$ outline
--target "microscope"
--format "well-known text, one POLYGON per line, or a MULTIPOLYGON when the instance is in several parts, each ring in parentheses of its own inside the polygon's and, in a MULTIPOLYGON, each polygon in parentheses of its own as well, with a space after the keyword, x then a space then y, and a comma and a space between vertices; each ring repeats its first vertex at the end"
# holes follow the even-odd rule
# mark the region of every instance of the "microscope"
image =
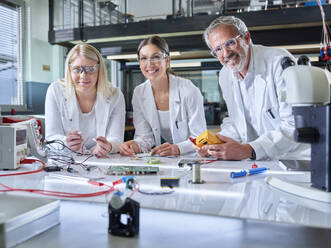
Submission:
POLYGON ((331 142, 331 116, 330 93, 329 72, 317 67, 305 65, 294 65, 294 63, 289 57, 285 57, 282 62, 284 71, 283 74, 287 89, 286 94, 286 101, 292 105, 292 109, 295 121, 295 126, 294 139, 298 142, 311 143, 311 186, 326 192, 331 192, 331 142))

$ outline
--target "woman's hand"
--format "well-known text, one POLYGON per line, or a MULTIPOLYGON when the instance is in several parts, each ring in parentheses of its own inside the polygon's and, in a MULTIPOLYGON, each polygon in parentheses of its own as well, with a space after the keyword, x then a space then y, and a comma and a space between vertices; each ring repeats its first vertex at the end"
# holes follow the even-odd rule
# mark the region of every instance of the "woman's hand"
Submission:
POLYGON ((105 137, 100 136, 95 139, 96 145, 93 149, 92 154, 99 158, 106 157, 108 153, 112 150, 112 144, 110 142, 109 143, 105 137))
POLYGON ((71 131, 67 134, 66 138, 66 142, 69 148, 74 151, 79 151, 81 147, 83 140, 81 133, 78 131, 71 131))
POLYGON ((151 150, 151 155, 157 154, 161 156, 175 156, 180 155, 180 151, 178 146, 175 144, 163 143, 165 144, 160 145, 156 147, 151 150))
POLYGON ((126 142, 125 142, 121 144, 119 150, 120 148, 120 154, 123 156, 133 156, 140 152, 140 150, 139 146, 135 141, 131 140, 126 142))

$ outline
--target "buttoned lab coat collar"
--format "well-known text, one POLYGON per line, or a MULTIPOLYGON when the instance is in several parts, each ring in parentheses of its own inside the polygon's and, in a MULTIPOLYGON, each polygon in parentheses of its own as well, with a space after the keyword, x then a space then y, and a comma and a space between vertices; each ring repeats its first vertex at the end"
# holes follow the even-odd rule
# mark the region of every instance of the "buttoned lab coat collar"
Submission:
MULTIPOLYGON (((263 58, 254 47, 250 45, 251 56, 250 59, 250 68, 252 65, 252 73, 255 73, 254 79, 254 83, 255 103, 253 107, 255 108, 255 112, 257 120, 258 130, 261 130, 262 125, 261 121, 262 109, 264 101, 266 85, 265 76, 266 68, 263 58)), ((239 108, 238 110, 243 119, 245 119, 244 111, 244 107, 240 89, 238 82, 238 79, 235 74, 236 73, 232 73, 233 81, 233 88, 235 101, 236 101, 239 108)), ((241 130, 247 130, 246 121, 241 123, 237 123, 237 125, 242 125, 241 130)), ((247 139, 242 141, 247 142, 247 139)))
MULTIPOLYGON (((148 79, 143 95, 143 102, 144 108, 147 114, 146 115, 147 120, 150 124, 154 134, 155 138, 156 145, 161 144, 161 139, 160 135, 161 135, 160 125, 158 113, 156 106, 152 89, 151 82, 148 79)), ((174 132, 174 125, 177 120, 177 117, 179 113, 181 101, 178 87, 176 77, 170 74, 169 75, 169 101, 170 123, 171 123, 170 127, 172 136, 174 143, 176 139, 173 134, 174 132)))
MULTIPOLYGON (((100 136, 106 136, 106 131, 110 110, 110 109, 115 105, 110 103, 115 100, 114 99, 116 94, 111 97, 109 97, 105 99, 102 95, 102 94, 97 93, 97 95, 95 105, 96 126, 96 131, 97 137, 100 136)), ((72 96, 66 96, 65 99, 68 111, 68 116, 69 120, 71 123, 71 130, 79 130, 79 107, 80 109, 76 95, 74 90, 72 96)))

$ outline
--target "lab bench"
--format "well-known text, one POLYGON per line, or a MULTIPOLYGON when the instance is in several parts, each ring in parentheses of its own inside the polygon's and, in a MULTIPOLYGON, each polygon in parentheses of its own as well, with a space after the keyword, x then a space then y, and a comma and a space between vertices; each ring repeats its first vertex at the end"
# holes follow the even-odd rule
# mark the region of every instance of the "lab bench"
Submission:
MULTIPOLYGON (((75 199, 61 199, 60 208, 60 224, 18 245, 17 247, 44 247, 45 243, 50 247, 130 247, 202 247, 207 245, 229 247, 328 247, 331 242, 331 204, 308 199, 290 194, 277 189, 267 183, 269 177, 291 177, 299 182, 308 184, 310 173, 299 168, 289 171, 283 163, 278 161, 259 161, 255 162, 258 167, 268 167, 267 172, 257 175, 232 179, 229 174, 234 171, 251 168, 254 161, 203 161, 201 168, 201 177, 205 183, 201 184, 193 184, 188 182, 192 179, 192 171, 190 166, 179 167, 178 162, 185 157, 174 157, 170 158, 159 158, 161 163, 152 165, 159 168, 157 174, 134 175, 142 192, 161 192, 169 189, 160 188, 160 178, 179 178, 179 187, 173 188, 173 193, 155 195, 136 192, 131 197, 140 203, 140 230, 139 235, 132 238, 119 237, 108 234, 108 203, 112 195, 75 199)), ((79 193, 92 192, 99 190, 77 180, 75 178, 89 178, 106 184, 118 179, 122 175, 107 175, 110 166, 147 166, 148 156, 136 159, 114 155, 109 158, 104 159, 90 158, 83 163, 96 169, 86 171, 79 166, 75 168, 78 173, 58 172, 49 173, 43 172, 32 175, 1 177, 1 183, 15 188, 32 188, 79 193)), ((30 193, 13 192, 2 195, 30 196, 30 193)), ((74 160, 82 162, 87 158, 77 156, 74 160)), ((125 187, 122 183, 117 189, 126 192, 125 187)), ((9 172, 1 171, 2 175, 9 172)))

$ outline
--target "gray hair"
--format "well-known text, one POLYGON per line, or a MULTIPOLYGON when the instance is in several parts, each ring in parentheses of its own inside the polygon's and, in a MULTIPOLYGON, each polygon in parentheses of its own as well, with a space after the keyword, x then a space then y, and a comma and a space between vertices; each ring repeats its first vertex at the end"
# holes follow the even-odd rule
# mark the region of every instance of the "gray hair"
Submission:
POLYGON ((236 17, 232 16, 220 16, 212 21, 209 26, 205 29, 203 36, 204 39, 208 47, 211 49, 211 47, 209 41, 209 36, 212 31, 218 27, 222 25, 227 25, 231 26, 237 30, 238 34, 242 35, 243 37, 248 31, 247 27, 245 24, 242 20, 236 17))

